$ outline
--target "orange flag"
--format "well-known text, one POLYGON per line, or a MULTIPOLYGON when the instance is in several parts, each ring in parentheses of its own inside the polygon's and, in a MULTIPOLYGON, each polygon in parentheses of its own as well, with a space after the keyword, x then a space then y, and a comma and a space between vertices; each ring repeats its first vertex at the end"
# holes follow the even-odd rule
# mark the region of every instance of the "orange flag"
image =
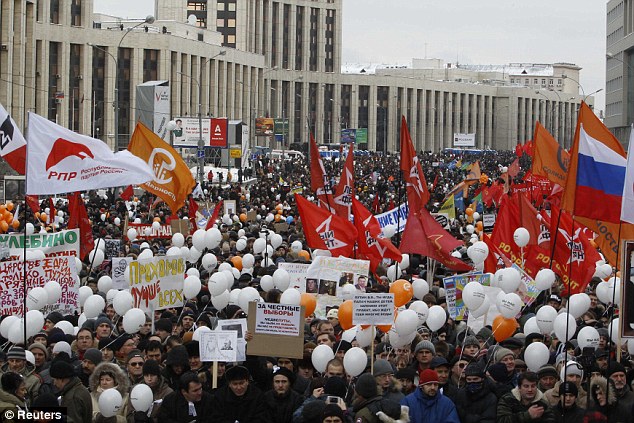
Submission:
POLYGON ((548 178, 551 182, 556 183, 563 187, 565 184, 567 171, 570 159, 570 156, 566 150, 560 146, 551 134, 538 122, 536 122, 534 137, 534 154, 532 168, 532 173, 541 176, 548 178))
POLYGON ((128 146, 130 152, 148 163, 153 170, 154 174, 153 180, 140 186, 144 189, 160 197, 169 207, 173 215, 184 205, 187 197, 192 191, 196 184, 189 169, 178 152, 143 124, 138 122, 128 146))

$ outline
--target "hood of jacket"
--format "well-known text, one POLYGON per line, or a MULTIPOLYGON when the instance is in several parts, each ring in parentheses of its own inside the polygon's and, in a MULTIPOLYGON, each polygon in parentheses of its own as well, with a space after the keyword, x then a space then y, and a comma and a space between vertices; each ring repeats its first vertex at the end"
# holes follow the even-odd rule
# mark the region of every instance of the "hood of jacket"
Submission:
POLYGON ((0 389, 0 402, 6 403, 21 407, 25 407, 25 403, 24 400, 21 400, 16 396, 5 391, 0 389))
MULTIPOLYGON (((25 366, 19 373, 26 378, 31 375, 35 373, 35 366, 29 362, 25 361, 25 366)), ((0 368, 0 372, 3 374, 12 370, 9 369, 9 363, 7 362, 0 368)))
MULTIPOLYGON (((521 403, 521 397, 519 387, 516 387, 511 390, 511 393, 514 397, 516 399, 521 403)), ((534 400, 532 401, 535 402, 545 400, 544 398, 544 394, 538 389, 537 388, 537 393, 534 400)))
POLYGON ((166 363, 165 361, 166 366, 180 365, 185 368, 189 368, 189 356, 186 347, 182 345, 177 345, 168 352, 166 356, 166 363))
POLYGON ((601 388, 604 393, 605 393, 608 392, 608 401, 607 403, 610 405, 614 405, 617 401, 615 386, 611 383, 609 390, 609 393, 607 387, 608 382, 606 378, 601 376, 591 378, 590 388, 591 396, 594 402, 594 403, 598 405, 598 402, 595 393, 595 387, 597 386, 601 388))
POLYGON ((106 362, 101 362, 94 370, 89 379, 89 388, 91 392, 96 392, 99 385, 100 378, 103 373, 109 373, 114 375, 116 385, 115 388, 124 396, 128 392, 129 384, 129 380, 127 376, 117 364, 106 362))

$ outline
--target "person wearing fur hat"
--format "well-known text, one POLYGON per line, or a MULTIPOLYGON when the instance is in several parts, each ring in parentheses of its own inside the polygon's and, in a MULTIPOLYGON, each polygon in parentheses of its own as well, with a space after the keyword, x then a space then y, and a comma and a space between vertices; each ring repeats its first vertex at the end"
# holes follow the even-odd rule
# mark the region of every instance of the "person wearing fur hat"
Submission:
POLYGON ((426 369, 420 373, 418 388, 413 393, 408 395, 401 401, 401 405, 409 407, 409 415, 411 423, 460 423, 457 411, 452 401, 441 393, 439 389, 439 379, 437 374, 434 370, 426 369))
POLYGON ((560 378, 553 388, 545 392, 544 395, 545 400, 553 407, 557 405, 560 401, 560 385, 564 382, 572 382, 578 387, 578 393, 576 401, 577 406, 584 409, 587 407, 587 393, 581 384, 582 380, 583 382, 584 372, 583 368, 579 363, 572 361, 568 361, 565 366, 562 366, 560 373, 560 378))
POLYGON ((554 412, 558 423, 573 423, 582 422, 585 414, 585 409, 579 407, 576 403, 578 395, 578 389, 576 384, 572 382, 564 382, 559 387, 560 400, 554 408, 554 412))
POLYGON ((292 423, 293 412, 301 406, 303 402, 303 397, 292 388, 297 375, 285 367, 279 367, 272 375, 273 388, 264 394, 264 398, 277 422, 282 423, 292 423))
POLYGON ((10 371, 13 372, 18 373, 23 376, 27 391, 27 402, 30 403, 39 395, 39 391, 41 384, 41 378, 35 371, 35 366, 26 360, 26 354, 24 348, 17 346, 13 346, 7 353, 7 362, 0 367, 0 375, 4 374, 10 371))
POLYGON ((465 385, 458 391, 455 403, 460 419, 462 423, 496 423, 496 410, 498 398, 493 391, 483 369, 482 365, 478 363, 470 363, 465 370, 465 385))
POLYGON ((628 388, 627 383, 626 368, 620 363, 615 361, 610 363, 608 368, 607 375, 613 382, 615 387, 615 391, 618 402, 624 406, 626 410, 634 410, 634 393, 628 388))
POLYGON ((275 419, 270 413, 262 392, 256 385, 251 383, 249 370, 245 367, 241 366, 233 366, 225 372, 226 385, 216 391, 213 396, 211 410, 210 421, 221 423, 247 422, 260 423, 272 423, 275 419))
POLYGON ((17 415, 17 409, 26 409, 26 387, 24 377, 20 374, 11 371, 2 375, 0 382, 2 388, 0 391, 0 414, 3 418, 3 422, 8 422, 12 423, 18 421, 13 419, 7 419, 5 413, 9 411, 13 412, 13 416, 17 415))
MULTIPOLYGON (((214 420, 210 418, 213 413, 212 407, 212 399, 210 394, 202 389, 202 385, 195 373, 188 371, 181 376, 179 382, 180 389, 170 393, 162 401, 155 421, 162 423, 177 423, 186 422, 190 423, 209 422, 224 422, 227 420, 214 420)), ((231 423, 236 422, 231 419, 231 423)))
POLYGON ((368 373, 363 373, 357 380, 355 386, 355 398, 352 403, 353 410, 355 414, 355 423, 379 423, 384 420, 379 419, 378 413, 381 412, 392 421, 406 417, 405 421, 409 421, 409 409, 404 405, 402 410, 399 403, 390 399, 382 397, 378 389, 377 382, 373 376, 368 373))
POLYGON ((509 393, 502 396, 498 402, 497 409, 497 423, 526 423, 530 422, 539 423, 555 423, 555 416, 552 409, 544 399, 542 393, 537 389, 538 377, 536 373, 532 372, 526 372, 519 375, 518 386, 509 393))
POLYGON ((92 408, 92 401, 91 396, 86 387, 84 387, 79 378, 75 376, 75 372, 70 362, 70 357, 62 351, 53 361, 50 368, 50 373, 58 395, 61 399, 59 403, 60 407, 66 407, 67 416, 69 422, 91 422, 93 417, 92 408))
POLYGON ((610 379, 599 376, 592 379, 590 383, 591 405, 586 412, 584 418, 584 422, 597 422, 624 423, 632 421, 632 410, 626 410, 624 406, 618 402, 615 389, 614 382, 610 379), (608 388, 608 382, 610 385, 608 388))
POLYGON ((95 369, 89 379, 89 386, 91 393, 93 418, 98 418, 101 414, 99 408, 99 398, 102 392, 108 389, 113 388, 117 389, 123 398, 122 406, 116 416, 116 423, 126 423, 128 395, 129 382, 128 378, 118 365, 112 363, 102 362, 95 369))

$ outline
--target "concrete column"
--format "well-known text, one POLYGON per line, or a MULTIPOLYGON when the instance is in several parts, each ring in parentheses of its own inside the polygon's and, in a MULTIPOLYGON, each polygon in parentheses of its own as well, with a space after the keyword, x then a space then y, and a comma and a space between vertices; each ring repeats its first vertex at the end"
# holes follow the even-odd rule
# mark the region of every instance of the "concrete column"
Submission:
MULTIPOLYGON (((376 151, 377 127, 377 86, 373 84, 374 85, 370 85, 369 93, 368 106, 368 151, 376 151)), ((339 127, 340 130, 340 124, 339 127)))

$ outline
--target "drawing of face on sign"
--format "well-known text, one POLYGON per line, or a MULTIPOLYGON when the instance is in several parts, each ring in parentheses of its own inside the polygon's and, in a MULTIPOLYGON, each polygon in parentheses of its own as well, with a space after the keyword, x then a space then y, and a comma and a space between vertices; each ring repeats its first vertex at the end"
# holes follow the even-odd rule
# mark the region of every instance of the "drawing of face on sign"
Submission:
POLYGON ((126 270, 128 266, 128 262, 125 260, 119 260, 118 264, 113 268, 113 276, 117 278, 123 278, 125 275, 126 270))

